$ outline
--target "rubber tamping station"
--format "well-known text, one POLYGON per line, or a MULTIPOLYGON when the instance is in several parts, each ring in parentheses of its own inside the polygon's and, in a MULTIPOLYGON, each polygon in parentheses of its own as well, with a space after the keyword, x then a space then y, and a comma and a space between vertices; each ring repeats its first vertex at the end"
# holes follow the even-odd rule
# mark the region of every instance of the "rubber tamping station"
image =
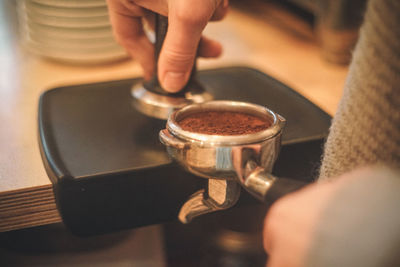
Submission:
MULTIPOLYGON (((170 158, 165 147, 159 140, 159 132, 167 126, 165 119, 170 112, 191 104, 210 100, 210 95, 217 100, 248 102, 268 107, 286 118, 287 124, 281 137, 282 145, 280 156, 275 163, 273 175, 308 180, 303 177, 312 177, 314 166, 319 161, 321 144, 328 131, 331 119, 327 114, 285 85, 265 74, 247 67, 230 67, 197 72, 192 71, 192 76, 186 88, 178 94, 172 95, 159 90, 158 82, 155 78, 149 83, 143 83, 141 78, 59 87, 44 92, 40 97, 38 117, 39 146, 46 171, 52 183, 57 207, 65 225, 74 233, 80 235, 92 235, 176 220, 182 208, 193 193, 202 190, 209 192, 209 179, 199 178, 198 173, 194 174, 183 170, 178 163, 170 158), (201 84, 208 88, 205 92, 201 84)), ((222 179, 216 182, 217 188, 226 181, 239 189, 238 183, 232 176, 230 180, 222 179)), ((157 24, 166 26, 166 21, 159 17, 157 24)), ((156 51, 160 51, 160 43, 157 42, 156 51)))
MULTIPOLYGON (((156 73, 149 82, 140 83, 133 86, 132 91, 134 107, 146 115, 162 119, 168 119, 167 126, 168 130, 160 131, 160 141, 165 144, 170 155, 195 175, 208 178, 206 190, 201 190, 194 194, 182 207, 179 214, 179 220, 186 224, 193 218, 202 214, 232 207, 240 197, 240 185, 260 199, 268 199, 270 203, 272 199, 267 197, 267 193, 276 197, 300 188, 305 184, 298 181, 273 177, 270 173, 279 152, 281 136, 285 122, 283 117, 263 107, 242 102, 225 102, 219 101, 209 102, 213 96, 206 92, 203 85, 196 80, 196 67, 194 66, 189 80, 181 92, 174 94, 169 94, 161 88, 156 73), (234 136, 201 135, 182 130, 177 122, 178 118, 194 112, 194 110, 208 111, 206 110, 245 112, 258 115, 271 122, 271 126, 262 132, 250 135, 234 136), (240 162, 239 166, 235 166, 234 162, 240 162), (255 153, 248 154, 249 150, 255 153)), ((156 14, 155 28, 156 32, 155 57, 157 63, 168 26, 168 18, 156 14)))

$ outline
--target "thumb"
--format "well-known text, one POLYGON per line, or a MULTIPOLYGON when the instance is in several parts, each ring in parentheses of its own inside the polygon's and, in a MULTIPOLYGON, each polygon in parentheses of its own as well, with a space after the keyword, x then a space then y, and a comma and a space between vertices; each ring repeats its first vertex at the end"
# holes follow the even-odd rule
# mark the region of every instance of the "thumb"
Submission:
MULTIPOLYGON (((202 32, 212 14, 212 10, 211 12, 204 8, 200 11, 192 6, 182 5, 179 7, 171 7, 169 11, 169 22, 168 29, 159 58, 158 65, 158 75, 161 85, 166 91, 174 93, 182 89, 188 80, 193 66, 202 32)), ((187 1, 176 1, 184 4, 187 1)))

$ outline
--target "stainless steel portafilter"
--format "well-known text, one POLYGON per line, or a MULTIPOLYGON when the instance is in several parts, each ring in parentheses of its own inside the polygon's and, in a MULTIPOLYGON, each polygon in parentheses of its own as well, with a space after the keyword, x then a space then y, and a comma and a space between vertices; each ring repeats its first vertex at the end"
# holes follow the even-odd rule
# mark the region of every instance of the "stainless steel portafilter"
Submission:
POLYGON ((183 223, 187 223, 194 217, 207 213, 231 207, 235 204, 240 195, 240 187, 244 188, 254 196, 262 201, 271 202, 283 195, 301 188, 305 183, 296 180, 274 177, 271 172, 280 149, 281 137, 286 120, 278 114, 262 106, 243 102, 227 101, 210 101, 200 104, 192 104, 184 107, 172 113, 169 117, 165 129, 159 132, 160 140, 166 147, 168 154, 188 171, 194 174, 208 179, 208 187, 193 194, 181 208, 179 218, 183 223), (212 135, 193 132, 182 129, 179 122, 192 114, 206 111, 230 111, 243 113, 256 116, 263 120, 270 122, 270 126, 263 130, 250 134, 234 135, 212 135))
MULTIPOLYGON (((207 101, 212 100, 212 96, 206 92, 203 86, 196 80, 196 64, 194 64, 189 80, 185 87, 179 92, 174 94, 166 92, 160 85, 157 75, 157 69, 153 77, 150 81, 136 84, 132 87, 131 93, 133 97, 133 104, 136 109, 149 116, 161 119, 167 119, 170 113, 189 104, 196 103, 201 103, 207 101)), ((156 35, 155 48, 155 55, 156 65, 157 67, 158 58, 164 41, 168 26, 168 18, 159 14, 155 14, 155 31, 156 35)))

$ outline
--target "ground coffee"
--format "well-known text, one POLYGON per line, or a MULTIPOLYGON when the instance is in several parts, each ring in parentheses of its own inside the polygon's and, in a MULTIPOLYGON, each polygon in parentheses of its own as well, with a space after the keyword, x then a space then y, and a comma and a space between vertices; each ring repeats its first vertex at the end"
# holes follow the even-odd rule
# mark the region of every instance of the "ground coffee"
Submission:
POLYGON ((255 133, 263 130, 271 126, 271 122, 267 120, 264 120, 256 116, 239 112, 227 111, 205 111, 192 114, 178 121, 179 126, 184 130, 197 133, 215 135, 238 135, 255 133))

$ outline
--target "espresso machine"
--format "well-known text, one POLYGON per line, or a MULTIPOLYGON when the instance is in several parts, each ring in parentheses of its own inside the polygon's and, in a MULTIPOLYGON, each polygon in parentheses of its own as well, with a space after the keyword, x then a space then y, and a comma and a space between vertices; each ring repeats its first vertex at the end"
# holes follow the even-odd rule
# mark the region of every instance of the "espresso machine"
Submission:
MULTIPOLYGON (((245 235, 241 233, 259 233, 268 205, 283 194, 295 190, 312 181, 318 167, 323 141, 327 134, 330 123, 330 116, 290 88, 271 77, 254 69, 240 66, 197 71, 194 66, 189 82, 179 94, 167 94, 159 85, 157 76, 147 83, 140 78, 54 88, 43 93, 39 103, 39 141, 42 158, 48 175, 51 179, 58 209, 65 225, 72 233, 82 236, 89 236, 155 224, 165 224, 167 249, 178 244, 198 244, 196 239, 208 233, 220 232, 207 241, 234 254, 251 248, 255 238, 259 249, 260 236, 245 235), (186 113, 205 108, 230 110, 239 106, 242 111, 268 117, 274 125, 255 137, 200 140, 195 136, 187 136, 174 126, 174 122, 186 113), (183 139, 192 143, 214 144, 211 150, 192 146, 189 153, 185 144, 179 143, 183 139), (207 167, 192 158, 209 158, 207 167), (248 149, 245 144, 260 145, 259 149, 248 149), (265 193, 276 184, 275 194, 265 193), (242 167, 238 168, 234 166, 239 159, 242 167), (266 200, 266 204, 259 202, 256 198, 266 200), (221 227, 227 231, 217 231, 221 227)), ((168 23, 166 18, 157 15, 156 31, 157 39, 155 46, 157 55, 160 51, 168 23)))

